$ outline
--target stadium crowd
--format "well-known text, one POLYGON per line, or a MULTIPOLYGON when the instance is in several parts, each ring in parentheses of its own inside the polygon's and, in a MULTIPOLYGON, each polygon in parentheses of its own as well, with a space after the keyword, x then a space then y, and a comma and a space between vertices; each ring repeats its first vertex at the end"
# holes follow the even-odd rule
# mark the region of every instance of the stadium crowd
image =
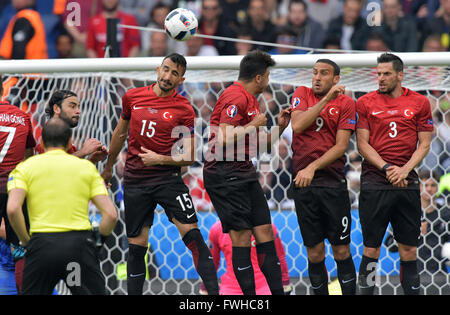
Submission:
MULTIPOLYGON (((449 50, 450 0, 328 0, 324 1, 308 0, 247 0, 243 1, 229 0, 152 0, 148 1, 132 0, 1 0, 0 5, 0 37, 3 39, 0 54, 5 59, 26 59, 31 57, 23 53, 15 56, 7 52, 13 42, 25 42, 44 32, 46 37, 40 45, 47 53, 32 58, 103 57, 106 38, 106 18, 119 18, 121 24, 157 28, 164 28, 164 19, 171 9, 178 7, 190 8, 198 17, 200 34, 238 38, 298 46, 315 49, 324 48, 350 50, 368 50, 402 52, 443 51, 449 50), (25 8, 31 8, 36 14, 16 15, 25 8), (12 35, 7 25, 20 19, 12 35), (20 30, 24 36, 10 37, 20 30)), ((244 55, 246 51, 259 47, 273 54, 304 53, 308 50, 279 48, 241 43, 234 44, 210 39, 195 38, 183 43, 177 43, 168 39, 164 33, 141 31, 123 28, 118 31, 118 40, 121 44, 120 57, 149 56, 163 56, 171 52, 177 52, 187 56, 200 55, 244 55)))

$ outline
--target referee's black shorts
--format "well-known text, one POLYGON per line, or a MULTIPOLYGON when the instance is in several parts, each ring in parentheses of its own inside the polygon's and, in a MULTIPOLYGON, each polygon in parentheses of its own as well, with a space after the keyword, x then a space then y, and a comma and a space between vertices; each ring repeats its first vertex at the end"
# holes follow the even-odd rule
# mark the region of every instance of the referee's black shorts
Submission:
POLYGON ((34 233, 26 247, 25 263, 23 277, 23 295, 51 295, 57 283, 61 280, 65 282, 73 295, 106 295, 105 280, 101 270, 92 231, 72 231, 68 232, 48 233, 34 233))
POLYGON ((363 237, 364 246, 378 249, 381 245, 389 223, 391 224, 393 231, 395 240, 399 243, 410 246, 418 246, 422 212, 421 208, 420 191, 418 190, 396 189, 398 190, 361 190, 359 198, 359 214, 363 237))

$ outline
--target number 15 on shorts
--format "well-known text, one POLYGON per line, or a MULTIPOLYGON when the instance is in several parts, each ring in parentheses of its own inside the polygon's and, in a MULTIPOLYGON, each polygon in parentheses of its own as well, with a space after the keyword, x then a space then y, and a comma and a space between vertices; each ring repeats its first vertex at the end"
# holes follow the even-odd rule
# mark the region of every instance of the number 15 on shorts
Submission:
POLYGON ((193 203, 190 195, 188 194, 190 193, 183 193, 183 194, 176 197, 176 199, 179 203, 183 211, 189 210, 193 209, 193 203))

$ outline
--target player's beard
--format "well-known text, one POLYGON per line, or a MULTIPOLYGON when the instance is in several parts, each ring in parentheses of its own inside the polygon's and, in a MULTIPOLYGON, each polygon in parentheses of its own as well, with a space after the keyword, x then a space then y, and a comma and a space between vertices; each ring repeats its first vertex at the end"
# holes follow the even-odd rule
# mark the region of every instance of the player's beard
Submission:
POLYGON ((382 94, 391 94, 395 89, 398 83, 398 80, 395 80, 390 84, 385 83, 385 89, 383 90, 382 91, 380 86, 379 88, 379 93, 382 94))
POLYGON ((161 90, 165 92, 168 92, 174 89, 175 87, 173 83, 169 81, 160 79, 158 81, 158 85, 161 90), (167 84, 165 85, 169 87, 165 87, 161 84, 167 84))
POLYGON ((331 88, 333 86, 332 84, 328 85, 326 85, 322 84, 319 89, 316 89, 316 86, 314 82, 313 85, 313 91, 316 96, 321 97, 325 96, 331 88))
POLYGON ((75 128, 78 124, 79 118, 77 117, 78 118, 73 117, 69 117, 63 113, 61 113, 59 117, 61 119, 67 123, 70 127, 71 128, 75 128))

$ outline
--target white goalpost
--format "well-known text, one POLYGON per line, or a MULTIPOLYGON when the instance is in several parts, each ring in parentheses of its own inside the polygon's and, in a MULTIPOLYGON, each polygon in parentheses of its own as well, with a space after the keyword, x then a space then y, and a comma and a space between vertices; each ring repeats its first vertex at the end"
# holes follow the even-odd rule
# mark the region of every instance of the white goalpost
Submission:
MULTIPOLYGON (((4 77, 5 99, 31 114, 36 140, 40 140, 41 129, 46 120, 45 109, 52 93, 59 89, 70 89, 80 97, 81 115, 78 127, 74 129, 74 142, 78 147, 88 138, 95 137, 108 146, 121 111, 121 98, 128 89, 151 84, 156 80, 156 68, 162 63, 162 57, 146 58, 59 59, 37 60, 0 60, 0 71, 4 77)), ((187 57, 186 81, 179 87, 179 93, 187 97, 196 111, 197 117, 195 133, 200 142, 196 164, 184 170, 183 178, 189 187, 198 213, 200 230, 207 241, 209 229, 218 218, 203 187, 202 179, 203 151, 208 137, 207 128, 212 110, 218 97, 227 86, 237 79, 239 64, 243 56, 221 56, 217 57, 187 57)), ((381 53, 331 54, 279 55, 273 56, 277 64, 271 72, 269 88, 258 97, 261 109, 268 116, 268 128, 276 124, 275 118, 280 109, 290 106, 290 99, 295 88, 300 85, 311 86, 312 68, 317 59, 330 58, 341 67, 341 84, 345 85, 347 93, 355 99, 368 92, 377 89, 376 59, 381 53)), ((286 131, 274 151, 261 156, 256 165, 271 211, 273 222, 276 226, 284 246, 293 294, 311 294, 308 277, 306 252, 299 231, 296 214, 289 192, 291 157, 290 142, 291 134, 286 131), (268 166, 276 154, 276 162, 268 166)), ((397 53, 406 66, 403 85, 428 97, 431 103, 435 128, 430 153, 419 168, 442 176, 450 171, 450 52, 437 53, 397 53)), ((200 285, 199 277, 193 265, 190 253, 180 238, 177 229, 168 220, 162 208, 158 205, 149 239, 149 253, 147 257, 148 273, 143 294, 198 294, 200 285)), ((120 158, 114 170, 114 179, 111 193, 120 214, 120 219, 114 232, 101 251, 101 266, 106 278, 107 291, 111 294, 126 294, 126 263, 128 247, 123 218, 122 186, 123 162, 120 158)), ((347 151, 347 178, 352 204, 352 253, 357 271, 361 260, 363 247, 358 212, 360 160, 353 135, 347 151)), ((383 245, 377 272, 378 294, 401 294, 398 253, 388 244, 383 245)), ((433 254, 422 263, 434 259, 443 267, 440 271, 420 270, 424 294, 450 294, 450 268, 443 259, 433 254)), ((331 253, 331 247, 327 244, 326 266, 330 276, 330 293, 339 294, 339 289, 332 285, 336 276, 336 268, 331 253)), ((225 267, 222 259, 218 272, 219 277, 224 273, 225 267)), ((440 202, 450 204, 447 196, 440 194, 440 202)), ((443 233, 450 234, 448 221, 443 233)), ((103 168, 102 162, 97 165, 100 172, 103 168)), ((436 248, 425 248, 434 254, 436 248)), ((91 209, 92 216, 96 215, 95 209, 91 209)))

